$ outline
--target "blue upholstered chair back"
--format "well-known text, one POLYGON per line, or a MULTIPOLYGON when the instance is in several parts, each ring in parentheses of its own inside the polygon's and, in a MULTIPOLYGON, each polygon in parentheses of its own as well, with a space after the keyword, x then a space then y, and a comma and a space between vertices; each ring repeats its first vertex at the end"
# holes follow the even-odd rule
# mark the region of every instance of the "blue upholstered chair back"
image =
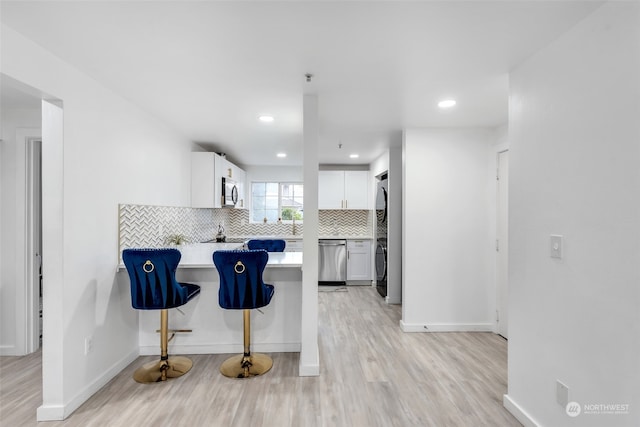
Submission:
POLYGON ((247 241, 247 246, 249 250, 264 249, 269 252, 283 252, 285 248, 286 244, 285 240, 277 239, 256 239, 247 241))
POLYGON ((258 308, 268 305, 274 293, 274 287, 263 282, 263 272, 268 260, 268 254, 266 250, 241 250, 217 251, 213 253, 213 261, 220 276, 219 305, 225 309, 251 309, 258 308))
POLYGON ((177 249, 124 249, 123 254, 123 260, 130 278, 131 296, 133 308, 145 310, 174 308, 183 305, 193 296, 198 293, 200 288, 196 285, 181 284, 176 281, 175 274, 181 255, 177 249))

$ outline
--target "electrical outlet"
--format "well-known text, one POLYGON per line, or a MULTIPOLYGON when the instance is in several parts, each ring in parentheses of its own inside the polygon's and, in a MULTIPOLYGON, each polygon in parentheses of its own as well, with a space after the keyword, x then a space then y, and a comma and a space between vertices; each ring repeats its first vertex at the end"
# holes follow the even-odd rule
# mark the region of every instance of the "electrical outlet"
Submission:
POLYGON ((93 336, 89 336, 85 338, 85 355, 89 355, 88 354, 93 351, 93 336))
POLYGON ((569 401, 569 390, 568 386, 567 386, 558 380, 557 379, 556 388, 556 400, 559 405, 564 408, 566 407, 569 401))

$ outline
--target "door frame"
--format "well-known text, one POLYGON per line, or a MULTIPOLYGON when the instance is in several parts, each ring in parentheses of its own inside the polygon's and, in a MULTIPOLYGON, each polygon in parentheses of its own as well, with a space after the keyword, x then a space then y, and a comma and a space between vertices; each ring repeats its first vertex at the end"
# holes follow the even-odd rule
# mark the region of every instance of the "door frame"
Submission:
POLYGON ((32 215, 31 189, 29 187, 33 179, 30 175, 32 172, 30 147, 34 141, 41 141, 42 135, 41 129, 35 128, 16 128, 16 180, 16 192, 17 196, 16 205, 16 236, 21 236, 16 239, 15 293, 16 301, 15 324, 16 330, 15 355, 24 355, 29 354, 39 349, 39 308, 34 312, 34 306, 39 307, 39 292, 34 294, 34 281, 29 268, 33 265, 32 244, 33 230, 30 226, 29 222, 32 215))
POLYGON ((508 185, 509 177, 508 172, 509 152, 508 148, 497 152, 496 157, 496 265, 496 333, 508 339, 508 320, 509 316, 508 309, 508 204, 508 185), (503 208, 507 210, 501 216, 501 186, 507 186, 502 193, 506 194, 506 202, 503 208), (500 160, 506 154, 506 171, 500 168, 505 162, 500 160), (501 229, 504 229, 504 236, 501 236, 501 229), (507 271, 502 272, 501 267, 507 271), (504 221, 503 225, 500 221, 504 221))
POLYGON ((41 182, 42 149, 42 137, 28 137, 26 141, 26 155, 25 160, 26 180, 25 191, 26 209, 25 246, 25 284, 25 354, 33 353, 40 348, 40 277, 37 271, 41 264, 42 246, 41 248, 42 236, 41 182))

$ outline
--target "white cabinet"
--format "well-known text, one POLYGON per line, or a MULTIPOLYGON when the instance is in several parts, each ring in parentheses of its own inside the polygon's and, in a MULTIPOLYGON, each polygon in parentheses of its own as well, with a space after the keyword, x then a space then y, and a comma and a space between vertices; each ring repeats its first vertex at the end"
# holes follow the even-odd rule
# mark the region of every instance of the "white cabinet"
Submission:
POLYGON ((369 209, 369 175, 368 171, 345 171, 345 183, 344 187, 345 201, 345 208, 350 209, 369 209))
POLYGON ((372 280, 371 257, 371 240, 347 240, 347 280, 372 280))
POLYGON ((286 241, 285 252, 302 252, 303 250, 303 240, 299 239, 287 239, 286 238, 285 243, 286 241))
POLYGON ((216 162, 219 157, 216 153, 204 152, 193 152, 191 155, 191 207, 196 208, 221 208, 221 180, 216 179, 216 162))
POLYGON ((368 171, 319 171, 318 192, 319 197, 318 204, 318 209, 369 209, 369 175, 368 171))
POLYGON ((239 193, 237 208, 244 208, 245 190, 244 185, 245 175, 244 171, 226 159, 215 153, 207 152, 193 152, 191 155, 191 207, 198 208, 222 208, 222 177, 228 178, 236 181, 239 193))

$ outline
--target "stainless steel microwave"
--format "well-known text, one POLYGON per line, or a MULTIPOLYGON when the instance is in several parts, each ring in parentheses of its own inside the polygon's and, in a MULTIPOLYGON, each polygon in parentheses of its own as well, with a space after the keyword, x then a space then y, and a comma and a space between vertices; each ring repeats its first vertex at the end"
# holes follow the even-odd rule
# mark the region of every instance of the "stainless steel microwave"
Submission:
POLYGON ((222 180, 222 207, 235 207, 238 202, 239 194, 237 183, 229 178, 223 177, 222 180))

